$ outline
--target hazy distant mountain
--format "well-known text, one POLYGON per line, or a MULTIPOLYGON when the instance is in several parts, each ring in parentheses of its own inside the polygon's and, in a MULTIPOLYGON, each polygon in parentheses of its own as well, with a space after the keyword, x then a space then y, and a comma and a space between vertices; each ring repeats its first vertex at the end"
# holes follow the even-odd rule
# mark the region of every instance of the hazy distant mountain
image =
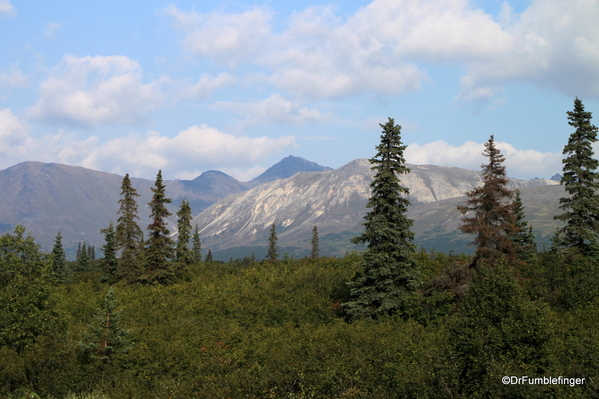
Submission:
MULTIPOLYGON (((266 242, 270 225, 276 223, 280 245, 294 247, 300 251, 309 247, 310 235, 314 224, 318 227, 324 247, 335 241, 338 252, 350 248, 347 239, 360 230, 366 210, 373 173, 370 169, 370 163, 365 159, 359 159, 333 171, 300 173, 291 177, 264 184, 245 192, 239 193, 218 201, 195 218, 193 222, 200 226, 204 247, 219 250, 237 247, 263 246, 266 242)), ((422 206, 420 219, 429 212, 440 212, 433 206, 441 201, 463 196, 465 192, 480 184, 480 172, 465 169, 424 165, 409 165, 411 173, 401 177, 402 183, 410 188, 411 212, 422 206), (424 204, 434 204, 427 208, 424 204)), ((540 187, 559 184, 554 181, 542 179, 528 180, 510 179, 510 188, 540 187)), ((432 219, 436 225, 425 224, 420 234, 426 234, 437 229, 449 220, 458 218, 459 214, 453 205, 455 212, 444 215, 444 219, 432 219)))
MULTIPOLYGON (((61 231, 64 247, 75 248, 78 242, 85 240, 98 248, 103 245, 103 236, 100 232, 111 221, 116 222, 122 177, 115 174, 100 172, 84 168, 52 163, 24 162, 0 171, 0 232, 11 230, 18 224, 24 224, 28 230, 45 249, 50 248, 57 232, 61 231)), ((194 216, 215 202, 230 195, 244 191, 255 186, 257 182, 240 182, 234 178, 219 171, 206 171, 193 180, 165 181, 167 196, 173 200, 169 208, 173 215, 170 220, 172 227, 176 224, 176 212, 183 198, 189 200, 194 216)), ((266 182, 283 175, 304 169, 326 168, 300 158, 287 157, 263 173, 259 178, 266 182)), ((149 209, 147 205, 152 195, 150 188, 154 186, 154 180, 132 178, 132 183, 140 195, 137 201, 139 207, 140 225, 144 231, 149 222, 149 209)))
POLYGON ((248 182, 249 186, 253 187, 263 183, 290 177, 300 172, 316 172, 332 170, 332 168, 320 165, 300 157, 288 156, 277 163, 255 178, 248 182))

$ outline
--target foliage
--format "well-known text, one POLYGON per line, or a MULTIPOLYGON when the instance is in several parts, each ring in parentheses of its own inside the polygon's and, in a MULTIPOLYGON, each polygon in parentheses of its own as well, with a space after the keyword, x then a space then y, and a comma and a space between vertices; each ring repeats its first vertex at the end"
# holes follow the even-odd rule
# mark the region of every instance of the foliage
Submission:
POLYGON ((457 362, 457 369, 459 377, 458 391, 462 396, 470 398, 504 398, 527 397, 525 393, 535 392, 537 396, 544 390, 542 386, 520 388, 499 384, 503 376, 546 375, 550 368, 551 337, 547 312, 543 305, 528 300, 517 285, 508 267, 490 268, 481 262, 478 268, 470 287, 460 307, 460 313, 450 329, 450 337, 457 362))
POLYGON ((108 363, 116 356, 130 350, 130 330, 125 330, 120 327, 120 323, 121 311, 116 309, 117 301, 114 296, 114 291, 111 286, 100 308, 97 309, 94 315, 95 322, 89 325, 82 342, 80 344, 85 353, 89 355, 90 359, 108 363))
POLYGON ((200 262, 202 259, 202 248, 198 227, 197 223, 192 237, 192 258, 194 263, 200 262))
POLYGON ((314 226, 312 231, 311 246, 311 258, 316 260, 319 256, 319 239, 317 226, 314 226))
POLYGON ((413 221, 406 217, 407 207, 411 204, 406 197, 410 191, 400 184, 398 175, 409 173, 403 154, 406 147, 401 141, 401 127, 395 124, 393 119, 389 118, 388 123, 380 125, 383 130, 380 143, 376 148, 378 153, 369 161, 373 165, 371 169, 377 171, 371 184, 372 192, 367 207, 372 209, 365 215, 364 232, 351 241, 357 244, 367 243, 367 249, 363 256, 362 267, 363 273, 351 283, 351 300, 343 305, 350 319, 364 318, 375 318, 403 311, 405 307, 405 299, 407 294, 414 291, 418 286, 418 268, 414 256, 416 246, 412 243, 414 236, 410 229, 413 221))
POLYGON ((532 228, 525 219, 524 207, 520 195, 520 191, 516 189, 513 204, 514 223, 516 228, 516 232, 508 235, 515 248, 517 257, 520 261, 531 262, 535 260, 537 251, 537 246, 534 235, 532 232, 532 228))
POLYGON ((102 249, 104 256, 102 263, 102 267, 104 274, 104 279, 109 283, 115 283, 118 279, 117 275, 118 267, 117 251, 116 232, 111 221, 106 229, 101 230, 105 237, 105 243, 102 249))
POLYGON ((145 257, 146 274, 144 277, 144 282, 151 284, 159 283, 164 285, 170 283, 174 277, 172 267, 168 261, 173 257, 173 242, 169 235, 169 231, 167 227, 167 218, 172 214, 166 209, 166 204, 171 203, 171 199, 166 197, 161 171, 159 171, 156 178, 155 185, 152 189, 153 195, 152 201, 148 204, 151 210, 151 223, 148 227, 148 239, 146 244, 145 257))
POLYGON ((275 263, 278 259, 278 252, 277 243, 278 239, 276 231, 276 227, 274 223, 273 222, 270 229, 269 240, 268 239, 269 245, 268 250, 267 259, 275 263))
POLYGON ((50 290, 53 280, 53 273, 51 259, 41 253, 38 246, 30 235, 24 236, 25 228, 20 225, 14 228, 14 234, 7 233, 0 237, 0 347, 5 346, 20 353, 33 344, 41 335, 59 327, 57 314, 53 311, 50 290))
POLYGON ((181 203, 179 211, 177 212, 178 222, 177 221, 178 235, 175 251, 175 257, 176 261, 186 266, 186 267, 192 263, 194 259, 193 253, 188 246, 191 238, 191 228, 192 212, 188 201, 184 199, 181 203))
POLYGON ((509 235, 517 233, 514 221, 513 205, 511 200, 515 193, 507 187, 508 182, 503 164, 505 158, 495 146, 494 136, 492 134, 485 146, 484 155, 489 158, 488 164, 481 165, 482 169, 481 176, 483 185, 466 192, 467 199, 466 204, 457 207, 463 216, 473 211, 472 216, 466 216, 462 218, 463 224, 459 227, 463 233, 476 235, 473 242, 477 247, 475 258, 477 262, 481 260, 490 263, 502 258, 506 258, 512 262, 515 258, 515 249, 509 235))
POLYGON ((55 238, 55 242, 53 246, 51 257, 52 263, 52 271, 55 278, 57 282, 64 283, 68 282, 70 279, 70 271, 66 264, 66 257, 65 252, 63 248, 62 241, 62 236, 59 230, 55 238))
POLYGON ((132 282, 137 280, 142 275, 141 264, 138 258, 142 244, 143 238, 143 233, 137 222, 138 217, 138 206, 135 198, 139 196, 136 189, 132 185, 128 174, 126 174, 121 185, 121 198, 118 202, 120 206, 118 213, 119 215, 116 228, 116 245, 118 250, 120 250, 119 269, 118 273, 120 277, 132 282))
POLYGON ((593 158, 594 153, 592 147, 597 140, 597 127, 591 124, 592 113, 584 111, 584 104, 576 97, 573 111, 568 111, 568 124, 576 129, 570 136, 568 142, 564 147, 563 152, 566 157, 563 161, 563 174, 560 182, 569 196, 560 199, 560 208, 565 212, 553 218, 567 223, 559 231, 562 246, 577 248, 585 253, 592 251, 597 252, 597 235, 599 231, 599 196, 596 191, 599 187, 599 174, 596 170, 599 166, 599 161, 593 158))

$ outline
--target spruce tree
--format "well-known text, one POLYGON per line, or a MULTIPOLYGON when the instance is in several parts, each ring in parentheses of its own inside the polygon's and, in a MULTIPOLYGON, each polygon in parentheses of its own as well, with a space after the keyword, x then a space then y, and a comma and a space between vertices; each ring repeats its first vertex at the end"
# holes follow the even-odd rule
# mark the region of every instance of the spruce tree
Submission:
POLYGON ((62 243, 62 238, 60 230, 55 237, 55 242, 53 246, 51 257, 52 263, 52 270, 55 280, 60 283, 65 283, 69 281, 69 277, 68 269, 66 263, 66 257, 64 249, 62 243))
POLYGON ((193 262, 196 263, 201 261, 202 259, 202 253, 201 255, 202 247, 199 232, 198 225, 196 224, 193 236, 192 237, 192 252, 193 262))
POLYGON ((508 235, 515 247, 517 258, 522 261, 527 262, 531 262, 535 260, 537 251, 537 246, 534 235, 532 232, 532 228, 525 219, 524 207, 520 195, 520 190, 516 190, 513 203, 513 209, 516 233, 508 235))
POLYGON ((278 252, 277 243, 278 239, 276 231, 276 227, 274 223, 271 226, 269 237, 269 245, 267 255, 267 260, 273 261, 274 262, 278 260, 278 252))
POLYGON ((120 320, 121 310, 117 310, 117 301, 114 296, 114 292, 111 286, 101 306, 96 311, 94 315, 94 322, 88 326, 87 330, 80 345, 89 356, 93 360, 101 361, 103 363, 110 363, 112 359, 116 356, 127 352, 131 348, 130 337, 130 331, 122 329, 120 325, 120 320))
POLYGON ((86 242, 84 241, 81 246, 81 249, 79 257, 77 264, 77 270, 81 272, 85 272, 89 271, 90 267, 90 260, 86 242))
POLYGON ((404 152, 406 146, 401 143, 401 126, 395 124, 393 119, 389 118, 386 124, 380 124, 382 129, 381 142, 376 148, 378 153, 370 160, 372 170, 376 172, 371 185, 372 193, 367 206, 371 210, 365 215, 364 231, 361 235, 351 240, 355 244, 368 244, 361 263, 363 273, 350 284, 350 301, 342 305, 350 319, 365 318, 375 319, 382 316, 406 311, 408 295, 417 289, 419 283, 418 268, 415 258, 415 246, 412 242, 414 237, 411 229, 413 221, 407 218, 406 213, 410 202, 406 197, 409 193, 408 189, 400 184, 399 176, 411 172, 405 165, 404 152))
POLYGON ((166 204, 171 203, 171 199, 166 197, 161 171, 159 171, 156 178, 155 185, 151 190, 154 194, 152 200, 149 204, 151 211, 150 219, 153 221, 148 227, 148 239, 146 243, 145 260, 146 258, 146 282, 152 284, 156 283, 167 284, 172 280, 173 276, 172 268, 169 262, 173 255, 173 241, 169 235, 169 231, 167 227, 167 218, 172 214, 166 209, 166 204))
POLYGON ((124 278, 131 282, 135 281, 142 275, 142 264, 139 258, 142 246, 143 237, 143 233, 137 222, 138 216, 138 206, 136 200, 139 195, 136 189, 132 186, 128 173, 122 180, 121 191, 122 198, 117 202, 121 205, 118 214, 120 215, 117 221, 116 232, 116 242, 117 250, 120 250, 119 268, 118 275, 124 278))
POLYGON ((318 231, 317 226, 314 226, 312 232, 311 246, 312 246, 311 254, 311 258, 316 260, 319 256, 319 242, 318 231))
POLYGON ((211 263, 213 260, 211 249, 209 249, 205 260, 206 263, 211 263))
POLYGON ((580 100, 576 97, 573 111, 568 111, 568 124, 576 129, 571 135, 563 150, 566 158, 562 160, 563 166, 563 175, 560 182, 569 196, 560 199, 560 208, 565 212, 553 218, 566 223, 559 231, 562 246, 567 248, 574 247, 585 253, 597 252, 597 235, 599 231, 599 196, 597 192, 599 185, 599 174, 596 170, 599 166, 599 161, 595 159, 592 144, 597 141, 597 127, 591 124, 592 114, 585 111, 584 106, 580 100))
POLYGON ((495 145, 494 137, 493 134, 485 145, 484 155, 489 158, 489 163, 481 165, 482 170, 481 174, 483 185, 466 192, 467 199, 466 205, 456 207, 464 216, 471 212, 471 216, 462 217, 463 224, 459 227, 463 233, 476 235, 472 244, 477 245, 475 256, 474 266, 481 260, 492 263, 498 259, 503 258, 514 260, 516 256, 516 250, 509 236, 518 232, 515 225, 512 199, 515 191, 508 189, 508 181, 503 163, 505 159, 495 145))
POLYGON ((178 236, 175 251, 175 259, 179 262, 185 265, 190 265, 193 261, 193 254, 189 247, 189 243, 191 238, 191 227, 192 213, 188 200, 187 202, 184 198, 181 203, 179 211, 177 213, 178 220, 177 224, 178 230, 178 236))
POLYGON ((116 233, 112 221, 107 228, 101 230, 105 237, 105 245, 101 248, 104 254, 104 257, 102 261, 102 266, 104 274, 104 279, 110 283, 118 282, 118 277, 117 273, 118 267, 116 235, 116 233))

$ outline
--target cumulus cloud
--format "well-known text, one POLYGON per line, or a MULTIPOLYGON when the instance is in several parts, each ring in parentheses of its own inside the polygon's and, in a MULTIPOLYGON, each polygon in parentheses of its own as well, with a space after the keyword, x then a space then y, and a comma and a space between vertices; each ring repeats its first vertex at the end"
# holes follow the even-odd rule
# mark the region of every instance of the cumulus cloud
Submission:
POLYGON ((242 128, 253 126, 265 125, 273 123, 278 124, 305 125, 303 124, 325 122, 333 117, 331 113, 322 113, 319 109, 305 107, 291 101, 278 94, 273 94, 267 99, 257 102, 240 103, 234 102, 217 102, 211 106, 212 109, 228 111, 246 117, 241 123, 242 128))
POLYGON ((244 178, 260 170, 254 165, 271 155, 296 146, 295 138, 291 136, 283 136, 276 138, 238 136, 223 132, 205 125, 193 126, 181 131, 172 138, 151 130, 146 135, 135 134, 103 141, 94 135, 82 140, 75 135, 67 133, 62 129, 55 134, 49 134, 40 138, 34 138, 30 133, 30 127, 6 108, 0 112, 0 167, 7 167, 19 162, 34 160, 45 162, 56 162, 121 174, 128 173, 138 177, 152 178, 158 169, 162 169, 168 178, 184 178, 197 175, 203 171, 210 169, 229 170, 237 176, 244 178))
POLYGON ((461 65, 468 71, 461 81, 460 100, 482 102, 495 99, 501 95, 504 83, 519 81, 553 88, 570 95, 599 96, 599 2, 583 0, 535 0, 522 14, 516 14, 505 2, 498 16, 491 16, 467 0, 375 0, 348 17, 340 18, 331 7, 312 7, 293 14, 282 29, 273 29, 273 13, 261 8, 239 13, 198 13, 194 11, 183 11, 172 5, 167 11, 182 34, 185 48, 197 56, 211 59, 230 67, 249 64, 257 68, 266 81, 286 90, 309 96, 322 97, 346 96, 368 92, 392 95, 418 90, 427 79, 427 73, 419 66, 424 63, 461 65))
MULTIPOLYGON (((484 144, 469 141, 459 146, 453 146, 443 141, 437 141, 426 145, 413 144, 409 145, 405 152, 406 161, 413 164, 428 164, 444 166, 458 167, 475 170, 480 170, 480 166, 487 163, 488 159, 482 155, 484 150, 484 144)), ((508 176, 527 179, 535 177, 541 177, 548 178, 561 171, 562 167, 561 160, 563 155, 556 153, 543 153, 533 150, 516 149, 513 145, 503 142, 496 142, 496 146, 506 158, 505 165, 508 176)))
POLYGON ((0 153, 2 156, 3 162, 11 162, 11 160, 19 159, 19 157, 26 153, 28 149, 33 143, 33 141, 29 135, 30 128, 26 123, 22 121, 8 109, 0 110, 0 153))
POLYGON ((488 90, 493 91, 507 82, 526 82, 542 87, 551 87, 571 96, 580 96, 599 97, 599 27, 596 22, 599 18, 599 3, 594 1, 576 0, 565 2, 558 0, 536 0, 522 14, 510 17, 503 31, 510 36, 509 46, 489 57, 473 61, 468 64, 469 74, 462 80, 463 92, 462 96, 467 97, 474 93, 488 90))
POLYGON ((4 72, 0 71, 0 87, 5 88, 11 89, 16 88, 23 88, 29 86, 29 82, 26 76, 23 72, 19 70, 14 66, 9 72, 4 72))
POLYGON ((194 84, 192 84, 185 82, 179 90, 180 97, 185 98, 193 98, 204 99, 209 97, 214 91, 231 85, 237 81, 231 74, 225 73, 220 73, 216 76, 214 76, 207 74, 202 75, 198 81, 194 84))
POLYGON ((14 8, 8 0, 0 0, 0 14, 2 14, 10 16, 15 14, 14 8))
POLYGON ((142 84, 142 72, 138 62, 123 56, 94 56, 78 57, 70 55, 64 57, 62 64, 53 70, 48 78, 40 84, 40 99, 29 111, 29 116, 34 119, 46 123, 88 128, 113 123, 140 124, 146 122, 149 114, 161 104, 163 95, 159 88, 159 81, 148 84, 142 84))

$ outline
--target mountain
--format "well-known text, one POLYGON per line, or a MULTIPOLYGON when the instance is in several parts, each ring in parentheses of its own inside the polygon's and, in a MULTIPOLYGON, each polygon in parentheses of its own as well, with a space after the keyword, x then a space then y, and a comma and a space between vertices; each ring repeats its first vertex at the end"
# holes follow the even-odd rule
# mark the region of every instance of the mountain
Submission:
POLYGON ((248 184, 250 187, 254 187, 260 184, 290 177, 300 172, 316 172, 332 170, 332 168, 320 165, 300 157, 288 156, 277 163, 255 178, 251 180, 248 184))
MULTIPOLYGON (((287 246, 296 254, 305 253, 309 247, 312 227, 318 226, 323 254, 333 249, 335 254, 353 248, 346 240, 361 230, 373 174, 367 159, 358 159, 332 171, 298 173, 291 177, 263 184, 250 190, 227 197, 217 202, 204 211, 192 221, 201 228, 200 234, 205 247, 218 251, 238 247, 253 247, 266 245, 270 225, 275 222, 280 246, 287 246)), ((443 201, 462 197, 467 191, 480 184, 480 172, 465 169, 427 165, 408 165, 412 172, 401 177, 402 183, 410 189, 411 213, 419 209, 419 219, 432 212, 437 212, 438 217, 433 224, 424 225, 419 234, 429 241, 436 235, 430 232, 445 233, 438 228, 449 220, 459 219, 459 214, 453 205, 453 213, 449 212, 440 218, 441 210, 434 207, 443 201)), ((510 178, 509 188, 527 188, 557 185, 558 182, 543 179, 523 180, 510 178)))
MULTIPOLYGON (((108 226, 110 221, 116 222, 123 176, 55 163, 24 162, 0 171, 0 232, 10 231, 18 224, 23 224, 45 251, 51 248, 56 232, 61 231, 64 246, 72 252, 76 249, 78 243, 84 240, 99 249, 105 242, 100 230, 108 226)), ((176 213, 183 198, 188 200, 195 215, 219 200, 233 194, 245 191, 257 185, 259 181, 241 182, 221 171, 207 171, 192 180, 165 181, 167 196, 173 200, 168 209, 173 215, 169 221, 170 226, 176 225, 176 213)), ((257 178, 263 181, 271 181, 281 175, 289 174, 302 169, 327 168, 296 157, 287 157, 257 178)), ((151 187, 155 186, 153 180, 131 178, 132 184, 141 196, 137 198, 140 219, 139 223, 144 231, 149 222, 149 209, 147 205, 152 196, 151 187)))

